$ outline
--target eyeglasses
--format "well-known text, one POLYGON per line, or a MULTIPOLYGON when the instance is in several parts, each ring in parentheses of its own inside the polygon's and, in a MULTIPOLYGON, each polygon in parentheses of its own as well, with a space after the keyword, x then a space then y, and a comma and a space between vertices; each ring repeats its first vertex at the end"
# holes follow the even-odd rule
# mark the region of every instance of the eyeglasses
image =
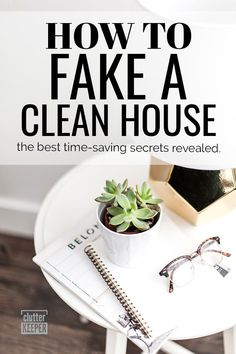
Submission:
POLYGON ((192 261, 199 256, 200 263, 205 265, 214 267, 220 272, 222 276, 225 276, 228 272, 223 268, 219 266, 224 256, 229 258, 231 255, 230 253, 222 251, 220 245, 220 237, 217 236, 209 238, 200 244, 196 251, 193 254, 181 256, 173 260, 164 267, 159 273, 160 276, 170 277, 169 292, 172 293, 174 289, 174 285, 179 287, 187 285, 194 277, 194 265, 192 261))

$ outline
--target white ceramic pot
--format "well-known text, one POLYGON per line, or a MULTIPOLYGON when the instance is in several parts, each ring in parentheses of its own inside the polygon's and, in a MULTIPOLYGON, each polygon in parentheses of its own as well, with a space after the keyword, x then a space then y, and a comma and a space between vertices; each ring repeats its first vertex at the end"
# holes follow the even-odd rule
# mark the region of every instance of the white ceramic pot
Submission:
POLYGON ((137 265, 142 263, 145 258, 147 253, 151 246, 152 242, 158 235, 158 229, 160 225, 162 214, 162 209, 160 212, 159 219, 153 227, 146 231, 135 234, 123 234, 115 232, 107 228, 101 221, 101 215, 104 209, 104 205, 100 204, 97 209, 97 220, 102 236, 104 240, 106 254, 110 261, 119 266, 126 267, 133 267, 137 265))

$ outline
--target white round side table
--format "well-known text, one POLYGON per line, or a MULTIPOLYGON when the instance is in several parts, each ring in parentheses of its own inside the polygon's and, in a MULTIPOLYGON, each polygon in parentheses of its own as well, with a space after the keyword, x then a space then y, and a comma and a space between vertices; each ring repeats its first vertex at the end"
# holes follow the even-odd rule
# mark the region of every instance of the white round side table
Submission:
MULTIPOLYGON (((128 177, 130 184, 134 185, 148 179, 148 173, 149 169, 148 160, 141 165, 137 166, 107 165, 103 155, 86 161, 79 166, 74 168, 70 171, 58 181, 47 195, 38 215, 35 230, 34 238, 36 254, 60 235, 64 233, 79 221, 83 222, 86 212, 89 210, 93 211, 91 207, 91 202, 100 192, 105 180, 112 178, 119 180, 128 177)), ((220 295, 216 294, 214 299, 215 307, 210 314, 202 314, 197 318, 191 318, 191 314, 178 328, 171 338, 179 340, 206 336, 212 334, 223 331, 224 333, 224 344, 225 354, 236 354, 236 332, 235 328, 236 320, 235 302, 232 294, 224 295, 220 291, 220 295)), ((49 275, 44 272, 45 277, 54 290, 68 305, 82 316, 95 323, 107 329, 106 344, 106 354, 126 354, 126 349, 127 341, 126 337, 118 332, 107 322, 99 316, 77 297, 72 293, 61 285, 49 275)), ((236 255, 236 242, 235 242, 231 223, 236 217, 236 210, 233 214, 219 221, 214 227, 232 235, 232 242, 230 237, 226 238, 227 250, 236 255)), ((173 342, 169 341, 161 347, 166 353, 175 354, 190 354, 190 351, 173 342)), ((191 225, 182 220, 189 232, 194 235, 202 232, 204 230, 191 225)), ((204 231, 211 235, 212 224, 209 224, 204 231)), ((178 223, 179 217, 173 214, 172 217, 178 223)), ((235 283, 232 279, 232 289, 235 283)), ((196 293, 196 302, 198 297, 196 293)))

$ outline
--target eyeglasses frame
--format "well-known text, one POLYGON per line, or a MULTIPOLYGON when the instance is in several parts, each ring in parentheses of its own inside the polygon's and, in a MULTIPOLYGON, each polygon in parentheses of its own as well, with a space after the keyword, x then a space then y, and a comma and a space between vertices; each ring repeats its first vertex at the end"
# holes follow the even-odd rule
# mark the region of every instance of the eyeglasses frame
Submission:
MULTIPOLYGON (((204 244, 212 240, 212 241, 216 241, 220 246, 220 238, 219 236, 215 236, 209 238, 204 241, 198 246, 197 250, 190 255, 186 255, 180 256, 174 259, 165 266, 159 273, 160 276, 170 277, 169 292, 170 293, 172 293, 174 290, 173 274, 173 270, 168 269, 177 261, 182 259, 186 259, 192 262, 193 259, 199 256, 201 257, 201 250, 204 244), (171 275, 170 273, 171 271, 171 275)), ((231 255, 230 253, 221 251, 219 250, 210 250, 213 252, 217 252, 221 254, 226 257, 230 257, 231 255)))

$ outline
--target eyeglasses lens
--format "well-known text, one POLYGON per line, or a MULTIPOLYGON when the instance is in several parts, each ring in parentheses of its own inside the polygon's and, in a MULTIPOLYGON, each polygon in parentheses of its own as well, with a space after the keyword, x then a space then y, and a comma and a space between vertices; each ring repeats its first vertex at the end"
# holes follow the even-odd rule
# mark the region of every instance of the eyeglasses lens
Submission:
POLYGON ((215 240, 209 240, 202 245, 201 250, 201 258, 204 264, 206 264, 210 266, 214 266, 221 263, 223 256, 221 253, 221 248, 217 241, 215 240))
POLYGON ((186 258, 185 260, 184 258, 177 261, 172 265, 170 270, 172 271, 172 280, 173 282, 176 286, 181 287, 186 285, 190 282, 191 282, 194 276, 194 267, 193 262, 186 258))

